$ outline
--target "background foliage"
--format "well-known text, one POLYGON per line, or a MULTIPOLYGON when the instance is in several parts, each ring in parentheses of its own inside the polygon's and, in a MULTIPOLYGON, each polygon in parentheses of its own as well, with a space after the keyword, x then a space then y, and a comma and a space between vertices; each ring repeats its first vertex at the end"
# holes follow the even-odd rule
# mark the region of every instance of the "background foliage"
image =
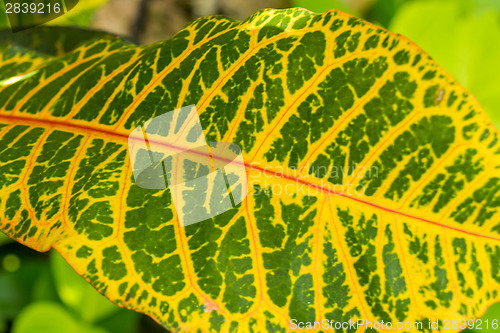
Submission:
MULTIPOLYGON (((293 0, 283 6, 301 6, 317 12, 337 8, 406 36, 418 44, 474 95, 485 109, 496 126, 500 127, 500 94, 496 93, 500 88, 500 15, 500 2, 493 0, 388 0, 362 1, 318 0, 313 2, 304 0, 293 0)), ((72 270, 56 252, 38 253, 19 245, 0 233, 0 332, 26 333, 31 332, 87 332, 91 333, 116 332, 130 333, 164 331, 147 317, 117 307, 99 294, 72 270)), ((94 17, 109 0, 81 0, 79 5, 67 15, 51 22, 51 24, 80 26, 94 26, 94 17)), ((485 315, 485 319, 500 318, 500 307, 497 303, 485 315)), ((0 10, 0 27, 6 27, 6 16, 0 10)), ((129 37, 136 40, 138 35, 132 32, 129 37)), ((161 36, 164 40, 170 36, 161 36)), ((188 7, 192 2, 186 1, 188 7)))

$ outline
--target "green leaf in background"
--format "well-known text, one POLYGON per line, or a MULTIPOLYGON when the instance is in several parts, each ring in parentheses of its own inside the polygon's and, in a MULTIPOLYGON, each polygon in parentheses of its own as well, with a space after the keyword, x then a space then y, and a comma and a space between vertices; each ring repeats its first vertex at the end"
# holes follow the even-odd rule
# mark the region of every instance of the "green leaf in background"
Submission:
MULTIPOLYGON (((90 331, 86 327, 90 325, 101 328, 110 333, 136 333, 141 315, 133 311, 125 310, 114 305, 102 296, 75 273, 73 269, 55 252, 49 256, 33 251, 14 242, 10 241, 0 247, 0 333, 10 332, 10 321, 15 323, 20 318, 19 314, 24 313, 29 304, 47 303, 52 304, 56 303, 63 309, 64 317, 71 316, 72 321, 85 322, 85 333, 90 331)), ((91 328, 90 333, 103 332, 104 331, 91 328)), ((57 321, 59 317, 53 317, 52 320, 57 321)), ((38 329, 30 332, 39 333, 38 329)), ((8 238, 2 235, 1 239, 8 238)), ((79 322, 77 326, 83 326, 79 322)))
POLYGON ((393 17, 404 3, 410 0, 374 0, 371 6, 368 11, 365 15, 365 19, 375 24, 380 25, 386 28, 388 27, 393 17))
POLYGON ((390 30, 402 34, 418 44, 473 94, 484 108, 495 125, 500 128, 500 96, 498 92, 500 88, 500 61, 500 2, 489 1, 485 0, 477 1, 459 0, 461 1, 417 1, 409 2, 402 6, 393 19, 390 25, 390 30))
POLYGON ((2 28, 2 29, 10 27, 8 20, 7 14, 6 13, 6 9, 3 1, 0 1, 0 28, 2 28))
POLYGON ((321 13, 333 9, 337 9, 345 12, 352 15, 357 16, 361 16, 353 7, 348 5, 346 1, 338 0, 317 0, 313 1, 307 0, 292 0, 292 7, 301 7, 317 13, 321 13))
POLYGON ((494 329, 491 324, 495 320, 500 323, 500 303, 495 303, 497 304, 492 305, 481 318, 484 323, 487 319, 489 324, 487 329, 485 325, 483 325, 482 329, 471 330, 471 332, 484 333, 498 333, 499 329, 498 328, 494 329))
POLYGON ((68 307, 72 309, 83 319, 87 322, 95 322, 107 316, 120 309, 99 293, 72 269, 61 256, 61 255, 54 251, 51 251, 51 269, 56 282, 56 287, 60 298, 68 307))
POLYGON ((13 242, 13 240, 4 234, 2 233, 0 233, 0 246, 4 244, 6 244, 12 242, 13 242))
MULTIPOLYGON (((58 302, 59 300, 53 276, 50 267, 49 263, 44 260, 43 262, 43 266, 39 267, 36 271, 33 271, 33 273, 36 277, 31 295, 31 302, 40 301, 51 301, 58 302)), ((35 254, 34 258, 38 257, 38 254, 35 254)), ((35 262, 37 260, 31 259, 35 262)), ((23 260, 23 258, 20 259, 23 260)))
POLYGON ((30 303, 42 300, 58 301, 58 300, 51 276, 48 261, 48 256, 17 245, 17 243, 11 242, 3 244, 0 248, 0 332, 8 332, 9 322, 15 319, 22 310, 30 303))
POLYGON ((86 27, 90 25, 95 13, 96 13, 97 9, 109 1, 110 0, 80 0, 77 6, 66 14, 51 21, 49 25, 66 26, 86 27))
MULTIPOLYGON (((103 5, 110 0, 80 0, 76 5, 76 1, 72 0, 66 0, 65 5, 67 9, 67 13, 48 22, 44 25, 61 26, 65 26, 86 27, 90 25, 96 11, 103 5)), ((5 7, 5 0, 0 0, 0 29, 11 29, 5 7)), ((25 16, 30 14, 21 14, 25 16)))
POLYGON ((53 302, 41 301, 32 304, 25 308, 16 320, 12 332, 15 333, 96 333, 106 333, 107 331, 103 329, 90 326, 83 322, 78 321, 61 306, 58 304, 53 302))
MULTIPOLYGON (((118 308, 118 311, 114 311, 111 315, 106 318, 98 323, 98 326, 107 330, 111 333, 132 333, 143 332, 138 330, 139 324, 141 317, 139 313, 132 311, 120 308, 118 308)), ((163 330, 160 326, 155 323, 155 328, 162 329, 162 333, 168 333, 163 330)), ((150 331, 146 331, 146 333, 155 333, 150 331)))

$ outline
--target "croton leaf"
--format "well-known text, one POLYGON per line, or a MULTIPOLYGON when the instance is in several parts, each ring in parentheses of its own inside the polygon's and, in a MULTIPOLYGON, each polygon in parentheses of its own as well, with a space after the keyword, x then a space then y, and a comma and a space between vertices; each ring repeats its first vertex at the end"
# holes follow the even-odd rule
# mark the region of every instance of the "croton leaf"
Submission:
POLYGON ((297 322, 367 320, 374 322, 422 322, 424 330, 432 320, 475 318, 500 297, 499 149, 498 134, 474 98, 460 86, 427 55, 409 40, 338 11, 315 14, 302 9, 262 10, 241 23, 222 17, 199 18, 168 41, 138 47, 110 35, 46 28, 12 34, 2 33, 0 73, 0 230, 20 242, 41 252, 54 247, 84 278, 116 304, 148 314, 172 331, 287 331, 297 322), (133 129, 156 116, 195 103, 207 141, 233 142, 242 148, 250 193, 240 205, 207 221, 180 227, 169 189, 154 190, 140 188, 134 181, 126 140, 133 129), (49 34, 54 46, 44 47, 39 41, 49 34))

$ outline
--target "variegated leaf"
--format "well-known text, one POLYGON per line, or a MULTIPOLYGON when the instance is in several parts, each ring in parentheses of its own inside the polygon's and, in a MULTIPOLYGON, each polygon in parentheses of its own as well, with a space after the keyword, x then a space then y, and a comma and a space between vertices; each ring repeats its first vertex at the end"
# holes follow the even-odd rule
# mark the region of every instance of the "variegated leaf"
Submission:
POLYGON ((422 322, 426 331, 429 321, 475 318, 499 298, 500 268, 499 176, 498 133, 475 100, 419 48, 406 39, 336 10, 317 15, 302 9, 260 11, 242 23, 221 17, 200 18, 168 41, 139 47, 111 36, 46 28, 16 34, 2 33, 0 73, 0 230, 24 244, 42 252, 54 247, 87 280, 116 304, 146 313, 172 331, 289 331, 296 322, 367 320, 381 322, 422 322), (251 193, 241 205, 210 220, 180 228, 169 190, 144 190, 135 184, 128 155, 127 139, 132 130, 155 116, 195 103, 208 141, 236 142, 242 148, 251 193), (49 49, 39 41, 49 34, 55 43, 49 49))

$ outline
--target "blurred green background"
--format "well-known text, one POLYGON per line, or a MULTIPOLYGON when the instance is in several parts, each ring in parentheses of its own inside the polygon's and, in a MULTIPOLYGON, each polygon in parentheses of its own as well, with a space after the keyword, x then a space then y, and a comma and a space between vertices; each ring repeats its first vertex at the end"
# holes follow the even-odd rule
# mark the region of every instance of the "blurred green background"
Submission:
MULTIPOLYGON (((199 16, 221 14, 242 20, 260 8, 303 7, 316 12, 322 12, 334 8, 339 9, 405 36, 417 43, 474 95, 486 111, 493 123, 500 129, 500 0, 208 0, 204 1, 188 0, 82 0, 72 11, 49 24, 87 27, 113 32, 138 43, 147 43, 167 39, 190 21, 199 16)), ((102 296, 73 271, 71 267, 54 251, 47 253, 39 253, 18 244, 0 233, 0 333, 10 332, 17 333, 152 333, 165 331, 149 318, 137 313, 119 308, 102 296)), ((482 319, 500 319, 500 303, 489 308, 482 319)), ((6 15, 0 9, 0 28, 8 27, 6 15)), ((469 332, 485 333, 495 332, 483 326, 482 330, 465 330, 469 332)))

